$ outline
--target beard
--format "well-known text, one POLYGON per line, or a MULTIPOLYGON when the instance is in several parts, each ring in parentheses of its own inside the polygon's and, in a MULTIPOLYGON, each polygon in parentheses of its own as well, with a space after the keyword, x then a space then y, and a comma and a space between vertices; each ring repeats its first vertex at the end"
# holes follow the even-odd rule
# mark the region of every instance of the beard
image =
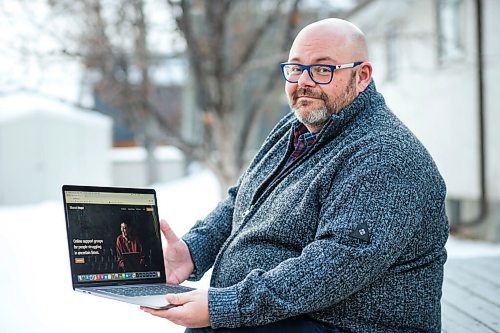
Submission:
POLYGON ((307 87, 297 89, 292 95, 292 101, 291 108, 297 118, 302 124, 316 127, 324 125, 332 115, 338 113, 343 108, 352 102, 356 98, 355 83, 356 72, 353 72, 350 80, 344 92, 333 100, 332 100, 323 92, 318 93, 307 87), (325 105, 321 108, 304 111, 300 108, 306 108, 312 103, 309 101, 298 101, 299 96, 305 96, 322 99, 325 105))

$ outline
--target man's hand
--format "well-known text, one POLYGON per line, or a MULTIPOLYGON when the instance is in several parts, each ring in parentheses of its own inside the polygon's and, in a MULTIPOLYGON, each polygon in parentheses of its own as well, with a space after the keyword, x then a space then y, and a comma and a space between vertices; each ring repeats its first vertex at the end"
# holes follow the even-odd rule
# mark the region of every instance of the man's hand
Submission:
POLYGON ((141 307, 141 309, 148 313, 168 320, 174 323, 185 327, 192 328, 209 327, 210 323, 208 303, 208 291, 198 289, 187 293, 173 294, 168 294, 167 299, 169 303, 177 305, 176 307, 165 310, 158 310, 149 308, 141 307))
POLYGON ((165 270, 167 283, 175 284, 179 284, 186 280, 193 271, 194 269, 194 264, 191 258, 189 250, 185 242, 177 237, 166 221, 162 219, 160 222, 160 227, 167 243, 164 253, 165 270))

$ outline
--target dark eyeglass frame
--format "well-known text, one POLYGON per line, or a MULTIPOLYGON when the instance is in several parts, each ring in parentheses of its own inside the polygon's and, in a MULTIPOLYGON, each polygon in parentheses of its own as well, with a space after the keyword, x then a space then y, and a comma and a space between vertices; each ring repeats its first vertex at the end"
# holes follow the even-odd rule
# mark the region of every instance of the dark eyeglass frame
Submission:
POLYGON ((351 63, 338 65, 318 64, 305 65, 297 63, 281 63, 280 65, 282 74, 286 81, 292 83, 297 83, 303 73, 304 70, 307 70, 310 78, 317 84, 330 84, 333 79, 335 69, 353 68, 363 63, 364 62, 358 61, 351 63), (326 82, 318 82, 312 74, 311 67, 316 67, 314 66, 328 67, 331 71, 330 79, 326 82), (285 66, 289 65, 298 66, 301 72, 297 80, 291 80, 286 77, 285 72, 285 66))

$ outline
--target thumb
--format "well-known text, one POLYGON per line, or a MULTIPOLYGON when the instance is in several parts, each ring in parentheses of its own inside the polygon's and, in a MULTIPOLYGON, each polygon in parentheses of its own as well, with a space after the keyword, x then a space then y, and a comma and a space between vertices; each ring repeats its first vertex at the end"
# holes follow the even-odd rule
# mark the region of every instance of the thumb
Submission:
POLYGON ((167 241, 168 242, 175 242, 179 241, 179 239, 170 226, 164 219, 161 219, 160 222, 160 228, 163 234, 167 241))
POLYGON ((192 300, 192 296, 191 293, 187 292, 188 293, 167 294, 166 296, 167 300, 170 304, 178 305, 182 305, 192 300))

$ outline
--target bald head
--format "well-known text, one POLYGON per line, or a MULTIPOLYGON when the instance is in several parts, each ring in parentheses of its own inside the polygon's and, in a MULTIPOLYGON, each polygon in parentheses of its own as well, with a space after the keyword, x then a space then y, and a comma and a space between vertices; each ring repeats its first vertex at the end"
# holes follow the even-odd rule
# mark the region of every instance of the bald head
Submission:
POLYGON ((298 47, 300 49, 317 47, 322 45, 328 48, 334 54, 323 55, 331 58, 339 63, 348 63, 356 61, 368 62, 368 52, 365 37, 362 31, 352 23, 341 19, 333 18, 321 20, 308 25, 301 30, 295 39, 291 48, 289 60, 293 60, 298 47))
POLYGON ((290 105, 298 120, 304 124, 310 132, 318 132, 332 115, 338 113, 346 106, 352 103, 354 99, 368 87, 371 81, 372 69, 369 61, 365 37, 361 30, 351 23, 340 19, 330 18, 313 23, 302 29, 296 37, 290 50, 287 67, 291 71, 287 71, 282 67, 286 80, 285 89, 290 105), (291 81, 287 75, 294 75, 291 81), (310 66, 312 65, 325 65, 323 66, 310 66))

